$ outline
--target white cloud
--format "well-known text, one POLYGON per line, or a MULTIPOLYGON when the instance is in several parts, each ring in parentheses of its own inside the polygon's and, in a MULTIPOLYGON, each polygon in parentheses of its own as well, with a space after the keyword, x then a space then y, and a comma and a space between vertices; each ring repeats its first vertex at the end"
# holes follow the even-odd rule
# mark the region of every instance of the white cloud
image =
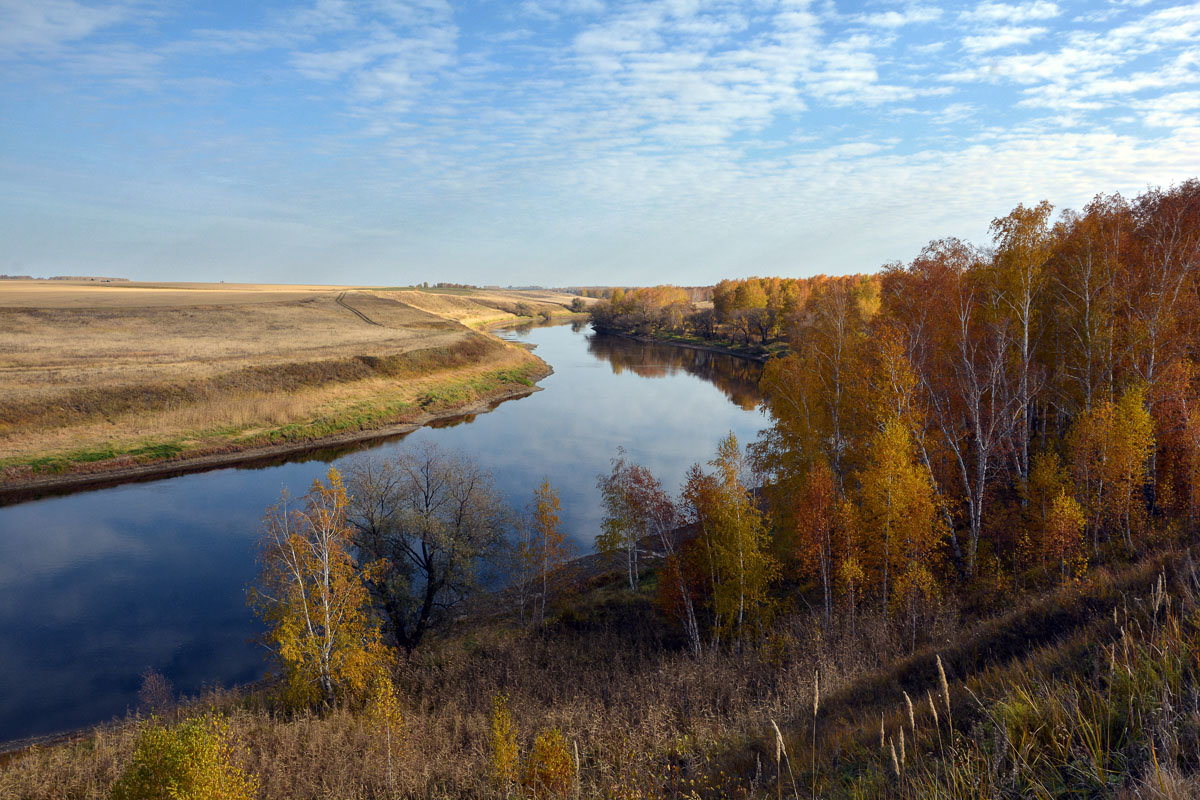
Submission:
POLYGON ((1152 99, 1135 103, 1134 107, 1142 113, 1146 125, 1169 130, 1189 129, 1196 132, 1200 127, 1200 91, 1187 91, 1164 94, 1152 99))
POLYGON ((605 11, 605 4, 600 0, 523 0, 519 8, 522 14, 539 19, 556 20, 564 16, 598 14, 605 11))
POLYGON ((1200 37, 1200 2, 1157 10, 1137 20, 1113 29, 1105 38, 1110 47, 1123 49, 1136 48, 1145 51, 1172 44, 1194 45, 1200 37))
POLYGON ((943 14, 942 9, 932 6, 911 5, 900 11, 888 11, 861 15, 855 18, 856 22, 876 27, 892 29, 900 28, 905 26, 932 22, 941 18, 943 14))
POLYGON ((10 57, 31 53, 44 55, 55 51, 63 45, 84 39, 98 31, 129 19, 135 9, 127 3, 112 3, 93 6, 70 0, 0 0, 0 57, 10 57))
POLYGON ((931 121, 939 125, 948 125, 968 119, 976 115, 979 109, 975 104, 958 102, 949 104, 940 110, 930 115, 931 121))
MULTIPOLYGON (((159 153, 109 146, 146 206, 173 209, 179 229, 202 230, 177 219, 206 218, 225 239, 202 254, 252 266, 230 243, 287 232, 297 241, 276 249, 317 269, 348 248, 365 264, 469 264, 479 279, 539 280, 526 267, 566 257, 614 282, 638 280, 680 242, 699 255, 677 279, 704 281, 753 262, 761 271, 805 269, 787 255, 804 250, 817 270, 865 269, 921 246, 913 237, 985 232, 986 220, 1018 203, 1047 197, 1057 202, 1176 179, 1193 170, 1199 149, 1200 5, 1121 11, 1117 23, 1070 21, 1053 2, 982 2, 961 15, 920 4, 878 4, 869 13, 839 14, 829 2, 578 0, 487 6, 504 24, 480 24, 440 0, 318 0, 298 10, 269 13, 261 26, 219 28, 208 15, 192 17, 204 27, 133 25, 130 16, 87 16, 87 10, 124 8, 47 0, 47 9, 84 8, 81 20, 50 12, 0 29, 0 40, 26 73, 57 78, 56 92, 88 75, 90 96, 105 100, 104 85, 152 90, 249 76, 232 118, 254 115, 275 131, 238 129, 219 101, 187 108, 174 90, 157 97, 185 122, 159 153), (864 216, 886 221, 866 235, 854 236, 864 216), (633 261, 648 265, 635 274, 618 271, 633 261), (201 188, 178 191, 189 178, 201 188)), ((28 152, 0 155, 0 180, 7 196, 52 198, 53 192, 24 170, 28 152)), ((91 167, 72 162, 53 186, 76 199, 75 174, 91 167)), ((3 227, 10 239, 34 213, 27 202, 3 227)), ((27 261, 37 249, 29 240, 12 251, 27 261)), ((284 262, 261 243, 252 258, 284 262)), ((5 22, 21 4, 0 0, 5 22)), ((156 256, 174 251, 165 233, 156 256)), ((115 232, 107 253, 124 245, 115 232)))
POLYGON ((1029 43, 1034 39, 1047 33, 1047 29, 1043 27, 1021 27, 1006 26, 994 28, 982 34, 964 37, 963 46, 967 51, 974 53, 983 53, 1029 43))
POLYGON ((963 12, 960 16, 964 21, 987 23, 1005 23, 1014 25, 1030 21, 1051 19, 1060 15, 1061 11, 1056 3, 1045 0, 1031 0, 1031 2, 1012 4, 990 0, 986 0, 977 5, 973 10, 963 12))

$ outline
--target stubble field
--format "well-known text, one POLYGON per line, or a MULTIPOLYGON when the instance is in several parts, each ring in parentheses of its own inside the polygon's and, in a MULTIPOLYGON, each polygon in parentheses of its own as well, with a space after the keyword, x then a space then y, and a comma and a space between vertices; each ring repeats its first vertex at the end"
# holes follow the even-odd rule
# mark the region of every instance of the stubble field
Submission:
POLYGON ((106 469, 127 464, 300 440, 414 420, 431 412, 479 401, 529 385, 544 372, 544 365, 528 352, 466 325, 519 320, 512 311, 563 313, 571 296, 513 292, 440 294, 432 291, 372 291, 348 287, 205 284, 97 284, 51 281, 0 281, 0 482, 18 482, 40 473, 106 469), (424 304, 425 310, 401 299, 407 296, 424 304))

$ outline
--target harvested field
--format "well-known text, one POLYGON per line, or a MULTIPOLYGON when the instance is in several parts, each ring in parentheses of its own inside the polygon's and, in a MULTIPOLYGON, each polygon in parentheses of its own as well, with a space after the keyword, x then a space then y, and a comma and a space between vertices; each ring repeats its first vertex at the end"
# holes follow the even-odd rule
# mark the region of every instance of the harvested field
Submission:
POLYGON ((121 307, 204 305, 227 305, 295 300, 318 294, 325 294, 350 287, 300 285, 172 283, 125 282, 106 284, 86 282, 30 280, 0 280, 0 307, 70 308, 121 307))
MULTIPOLYGON (((400 295, 464 298, 427 292, 383 292, 315 286, 245 286, 190 284, 97 284, 33 281, 0 282, 0 467, 8 483, 37 472, 103 468, 107 462, 178 457, 230 446, 248 447, 289 437, 318 438, 353 427, 363 429, 401 422, 431 408, 476 402, 544 374, 544 366, 527 351, 463 326, 452 313, 440 315, 399 300, 400 295)), ((497 321, 516 317, 497 309, 475 304, 497 321)), ((560 295, 558 304, 545 304, 562 311, 571 298, 560 295)))
MULTIPOLYGON (((448 291, 426 290, 400 290, 381 292, 380 294, 445 318, 453 319, 465 325, 476 327, 514 319, 523 311, 533 314, 559 315, 570 311, 569 306, 574 296, 545 291, 475 290, 454 290, 448 291)), ((594 302, 589 298, 583 298, 585 302, 594 302)))

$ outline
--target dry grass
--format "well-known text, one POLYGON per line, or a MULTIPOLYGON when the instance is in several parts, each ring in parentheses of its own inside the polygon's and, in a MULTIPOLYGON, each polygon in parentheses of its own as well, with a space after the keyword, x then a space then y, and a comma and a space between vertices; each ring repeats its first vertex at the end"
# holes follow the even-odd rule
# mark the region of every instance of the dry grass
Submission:
MULTIPOLYGON (((726 797, 760 793, 771 786, 769 755, 756 741, 771 719, 786 719, 812 709, 814 667, 820 666, 822 687, 835 689, 898 651, 902 637, 873 621, 862 621, 835 644, 818 634, 806 613, 781 621, 775 641, 766 650, 711 654, 698 662, 685 653, 674 629, 653 609, 648 588, 636 593, 619 588, 623 575, 595 582, 604 587, 560 607, 555 621, 540 632, 503 624, 467 628, 435 642, 399 665, 395 678, 403 699, 404 731, 396 768, 397 795, 405 797, 503 797, 492 781, 489 742, 492 701, 497 692, 507 693, 523 753, 528 754, 537 734, 558 727, 581 755, 581 797, 605 797, 726 797)), ((237 702, 226 696, 215 703, 231 710, 231 728, 238 743, 238 763, 261 777, 264 798, 371 798, 389 796, 379 741, 361 712, 342 710, 322 716, 276 714, 253 699, 237 702)), ((136 738, 134 721, 104 732, 100 740, 21 754, 0 773, 0 797, 100 798, 127 761, 136 738)))
MULTIPOLYGON (((543 314, 557 315, 569 312, 569 307, 575 296, 545 291, 478 290, 445 292, 418 290, 380 292, 382 295, 446 318, 453 319, 465 325, 474 327, 519 320, 518 312, 528 312, 524 316, 543 314)), ((595 302, 588 298, 584 298, 585 303, 595 302)))
POLYGON ((363 404, 394 407, 416 403, 431 390, 430 379, 450 384, 519 370, 527 378, 538 361, 525 351, 473 331, 454 321, 374 293, 313 287, 157 286, 14 281, 0 286, 0 437, 1 467, 28 464, 81 451, 146 450, 169 439, 189 450, 193 439, 211 448, 213 437, 231 439, 336 414, 349 408, 377 424, 400 420, 395 414, 360 414, 363 404))
MULTIPOLYGON (((201 700, 190 713, 220 707, 229 714, 239 764, 262 778, 262 798, 504 797, 492 778, 489 725, 493 696, 505 693, 526 756, 537 734, 557 727, 580 755, 579 798, 701 798, 794 796, 863 797, 1061 796, 1025 791, 1062 777, 1066 791, 1087 784, 1087 759, 1104 758, 1104 785, 1088 797, 1193 797, 1197 784, 1197 592, 1200 582, 1178 550, 1092 576, 1084 585, 1054 591, 976 627, 948 613, 932 621, 923 650, 907 654, 904 632, 868 615, 821 633, 811 612, 796 610, 780 616, 770 640, 762 648, 711 653, 695 661, 651 603, 653 574, 637 593, 621 588, 622 575, 593 579, 584 594, 562 600, 552 623, 539 632, 505 624, 468 625, 443 637, 399 664, 395 676, 403 702, 403 735, 396 755, 395 794, 390 793, 379 736, 361 710, 343 709, 324 715, 273 712, 268 695, 217 695, 201 700), (1069 741, 1100 719, 1112 731, 1128 731, 1090 755, 1086 740, 1069 741), (952 721, 941 695, 935 653, 944 653, 953 701, 952 721), (820 678, 815 780, 808 763, 817 673, 820 678), (1165 574, 1174 605, 1153 600, 1159 574, 1165 574), (1020 735, 1043 757, 1013 761, 1020 735), (1026 632, 1057 618, 1062 625, 1017 642, 1026 632), (1055 747, 1075 762, 1059 764, 1045 756, 1055 747), (888 745, 879 751, 881 713, 888 745), (786 752, 791 763, 777 763, 776 752, 786 752)), ((17 798, 102 798, 128 761, 142 720, 131 720, 78 743, 22 752, 0 770, 0 796, 17 798)))
POLYGON ((29 280, 0 280, 0 307, 47 308, 145 307, 149 306, 226 305, 295 301, 309 296, 354 288, 338 286, 256 284, 123 282, 107 284, 90 282, 29 280))

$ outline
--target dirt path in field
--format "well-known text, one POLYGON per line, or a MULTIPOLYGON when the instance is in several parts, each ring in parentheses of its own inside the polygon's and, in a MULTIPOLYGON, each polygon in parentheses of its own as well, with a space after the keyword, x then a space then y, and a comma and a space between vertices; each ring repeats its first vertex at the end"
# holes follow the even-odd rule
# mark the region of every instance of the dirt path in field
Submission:
POLYGON ((342 291, 335 299, 338 304, 350 311, 366 323, 381 327, 385 327, 380 323, 375 321, 362 312, 349 305, 344 299, 348 293, 342 291))

